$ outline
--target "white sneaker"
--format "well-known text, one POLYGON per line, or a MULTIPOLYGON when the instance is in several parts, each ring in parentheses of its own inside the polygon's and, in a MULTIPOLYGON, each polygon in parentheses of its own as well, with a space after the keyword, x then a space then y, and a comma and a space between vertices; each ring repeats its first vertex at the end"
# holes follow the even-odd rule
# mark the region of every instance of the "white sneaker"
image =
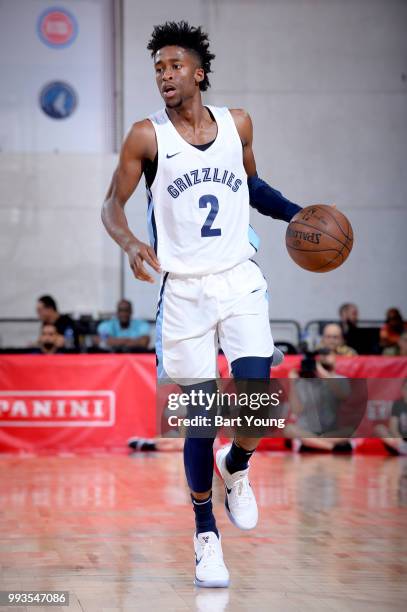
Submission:
POLYGON ((226 464, 226 456, 230 450, 230 446, 217 450, 216 457, 216 464, 225 484, 225 505, 227 513, 232 523, 239 528, 245 530, 253 529, 256 525, 258 520, 258 510, 256 500, 251 486, 248 477, 249 468, 230 474, 227 469, 226 464))
POLYGON ((229 586, 229 573, 224 563, 220 535, 219 539, 214 532, 204 532, 194 536, 194 544, 196 559, 195 579, 194 584, 200 587, 212 588, 229 586))

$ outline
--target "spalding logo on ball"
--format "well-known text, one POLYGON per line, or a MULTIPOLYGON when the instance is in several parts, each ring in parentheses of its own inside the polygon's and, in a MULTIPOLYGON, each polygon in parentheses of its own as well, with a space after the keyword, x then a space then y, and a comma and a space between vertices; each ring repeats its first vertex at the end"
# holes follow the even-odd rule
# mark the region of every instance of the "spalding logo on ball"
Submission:
POLYGON ((353 232, 351 224, 345 215, 332 206, 324 205, 315 205, 304 208, 293 217, 287 228, 286 235, 286 245, 291 258, 301 267, 307 270, 320 273, 330 271, 338 267, 344 263, 350 254, 353 244, 353 232))

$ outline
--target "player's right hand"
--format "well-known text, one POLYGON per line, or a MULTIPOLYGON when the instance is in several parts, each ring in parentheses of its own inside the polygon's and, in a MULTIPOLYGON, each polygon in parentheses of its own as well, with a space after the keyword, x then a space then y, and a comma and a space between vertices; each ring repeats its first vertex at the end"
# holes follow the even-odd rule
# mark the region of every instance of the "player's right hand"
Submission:
POLYGON ((151 266, 156 272, 160 273, 161 269, 160 264, 153 248, 145 243, 139 241, 128 248, 127 252, 129 263, 135 277, 140 280, 154 283, 154 279, 147 271, 144 265, 144 261, 151 266))

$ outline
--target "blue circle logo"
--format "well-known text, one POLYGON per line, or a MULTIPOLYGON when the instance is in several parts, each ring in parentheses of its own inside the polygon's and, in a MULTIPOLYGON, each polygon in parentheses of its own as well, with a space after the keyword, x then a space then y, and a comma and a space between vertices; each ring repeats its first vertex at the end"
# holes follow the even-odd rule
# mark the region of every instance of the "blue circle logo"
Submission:
POLYGON ((37 24, 37 32, 41 41, 48 46, 54 48, 64 48, 72 44, 76 38, 78 33, 78 24, 76 19, 70 12, 65 9, 57 7, 52 7, 43 12, 38 19, 37 24))
POLYGON ((54 119, 65 119, 72 115, 77 106, 78 98, 76 93, 72 86, 62 81, 54 81, 44 86, 40 93, 40 106, 45 114, 54 119))

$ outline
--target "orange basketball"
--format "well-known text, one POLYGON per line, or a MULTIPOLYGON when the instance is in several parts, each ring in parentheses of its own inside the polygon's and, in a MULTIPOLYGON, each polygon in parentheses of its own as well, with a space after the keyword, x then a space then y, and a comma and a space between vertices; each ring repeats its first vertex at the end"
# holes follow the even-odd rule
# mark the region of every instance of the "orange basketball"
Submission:
POLYGON ((286 235, 286 245, 291 258, 301 267, 309 271, 318 272, 326 272, 334 269, 343 264, 350 254, 353 244, 353 232, 351 224, 345 215, 332 206, 324 205, 313 205, 305 208, 298 212, 292 219, 287 228, 286 235))

